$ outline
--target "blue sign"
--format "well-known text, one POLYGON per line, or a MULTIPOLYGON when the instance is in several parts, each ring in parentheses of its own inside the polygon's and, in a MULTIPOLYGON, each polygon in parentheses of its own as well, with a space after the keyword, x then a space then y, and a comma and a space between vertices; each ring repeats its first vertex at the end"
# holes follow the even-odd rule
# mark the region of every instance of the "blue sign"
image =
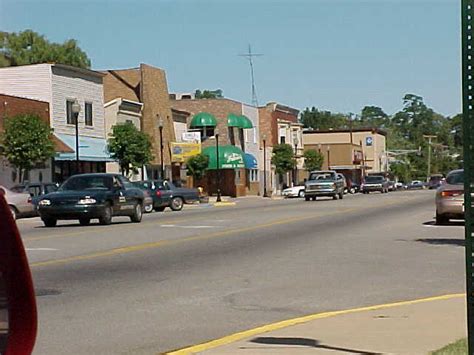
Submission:
POLYGON ((367 136, 369 137, 366 137, 366 146, 372 146, 373 144, 373 138, 371 136, 367 136))

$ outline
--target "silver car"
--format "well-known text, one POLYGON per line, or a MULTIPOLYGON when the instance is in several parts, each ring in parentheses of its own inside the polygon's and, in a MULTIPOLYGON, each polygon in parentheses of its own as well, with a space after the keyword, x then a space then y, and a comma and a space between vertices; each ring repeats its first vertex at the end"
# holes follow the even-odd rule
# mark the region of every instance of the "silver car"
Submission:
POLYGON ((436 224, 441 225, 447 224, 450 219, 464 219, 464 171, 461 169, 452 171, 449 173, 444 184, 439 187, 436 192, 436 224))
POLYGON ((309 177, 305 184, 305 200, 308 201, 311 199, 315 201, 317 197, 326 196, 331 197, 335 200, 339 199, 343 199, 344 191, 344 183, 343 179, 339 177, 335 171, 315 171, 310 173, 309 177))
POLYGON ((0 193, 3 193, 8 204, 11 212, 15 220, 16 218, 23 217, 32 216, 36 215, 35 207, 32 202, 32 199, 29 193, 17 193, 10 190, 0 185, 0 193))

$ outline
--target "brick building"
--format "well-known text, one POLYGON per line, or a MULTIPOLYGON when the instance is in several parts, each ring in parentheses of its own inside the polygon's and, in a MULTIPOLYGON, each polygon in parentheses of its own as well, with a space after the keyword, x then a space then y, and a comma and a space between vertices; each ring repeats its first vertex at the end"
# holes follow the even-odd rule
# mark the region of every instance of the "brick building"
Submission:
POLYGON ((174 127, 165 72, 161 69, 145 64, 140 64, 139 68, 126 69, 120 70, 109 70, 105 71, 104 84, 104 97, 106 103, 119 98, 142 104, 141 117, 141 130, 148 134, 151 138, 152 142, 152 151, 154 158, 149 166, 146 167, 146 175, 150 178, 158 178, 160 174, 161 164, 163 161, 165 178, 172 178, 170 143, 175 141, 174 127), (160 130, 158 124, 161 118, 163 125, 162 133, 164 142, 160 142, 160 130), (161 156, 160 143, 163 143, 163 157, 161 156))
MULTIPOLYGON (((50 126, 50 110, 48 102, 1 94, 0 95, 0 134, 4 132, 4 119, 23 114, 30 114, 39 116, 46 123, 50 126)), ((48 161, 27 173, 26 179, 32 182, 45 181, 53 181, 52 164, 48 161)), ((4 157, 0 157, 0 184, 8 187, 18 182, 17 177, 17 173, 15 170, 4 157)), ((53 134, 52 138, 54 142, 56 152, 61 153, 71 153, 75 151, 53 134)))

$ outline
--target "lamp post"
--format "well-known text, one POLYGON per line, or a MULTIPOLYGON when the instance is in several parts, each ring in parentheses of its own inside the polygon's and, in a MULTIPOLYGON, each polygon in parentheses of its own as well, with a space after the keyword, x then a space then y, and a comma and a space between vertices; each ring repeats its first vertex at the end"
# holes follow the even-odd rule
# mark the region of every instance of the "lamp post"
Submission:
POLYGON ((163 147, 163 129, 164 123, 162 118, 157 113, 159 131, 160 139, 160 178, 163 179, 164 179, 164 166, 163 147))
POLYGON ((263 197, 268 197, 267 191, 267 187, 266 174, 267 176, 266 167, 267 164, 266 159, 266 138, 267 138, 266 134, 264 134, 262 135, 263 147, 263 162, 264 168, 263 183, 264 187, 263 185, 264 192, 263 193, 263 197))
POLYGON ((327 149, 327 154, 328 166, 328 170, 330 170, 330 147, 328 144, 327 149))
POLYGON ((214 132, 216 140, 216 163, 217 191, 217 195, 216 202, 221 202, 221 198, 220 181, 220 175, 219 156, 219 130, 217 127, 214 132))
POLYGON ((296 139, 294 145, 295 151, 294 149, 295 164, 294 177, 293 186, 297 186, 298 174, 298 168, 297 163, 298 165, 297 158, 297 154, 298 142, 296 139))
POLYGON ((80 173, 80 168, 79 161, 80 163, 79 146, 79 132, 78 123, 79 115, 81 108, 79 103, 77 99, 75 99, 71 107, 73 116, 74 116, 75 130, 75 138, 76 158, 76 173, 80 173))

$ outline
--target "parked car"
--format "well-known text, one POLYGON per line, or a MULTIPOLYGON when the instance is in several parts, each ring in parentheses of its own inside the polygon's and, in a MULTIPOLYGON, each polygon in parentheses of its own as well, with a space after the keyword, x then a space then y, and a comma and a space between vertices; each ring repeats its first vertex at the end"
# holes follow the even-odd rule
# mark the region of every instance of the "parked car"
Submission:
POLYGON ((447 175, 445 183, 437 189, 435 201, 436 201, 436 224, 441 225, 447 224, 450 219, 464 219, 464 171, 461 169, 452 171, 447 175))
POLYGON ((441 186, 444 181, 444 176, 440 174, 436 174, 431 176, 428 182, 428 188, 431 189, 436 189, 441 186))
POLYGON ((413 190, 414 189, 424 189, 425 187, 425 183, 419 180, 414 180, 409 184, 407 185, 407 189, 413 190))
POLYGON ((389 185, 388 181, 384 176, 378 175, 370 175, 365 177, 364 183, 362 185, 362 191, 364 194, 368 194, 371 192, 375 192, 388 193, 389 189, 389 185))
POLYGON ((100 224, 106 225, 110 224, 113 216, 129 216, 132 222, 141 222, 142 218, 145 197, 142 191, 130 183, 127 178, 119 174, 96 173, 92 174, 85 174, 75 175, 66 180, 60 187, 58 191, 44 195, 40 199, 38 203, 38 211, 43 222, 48 227, 53 227, 57 224, 57 220, 71 220, 78 219, 81 225, 88 225, 91 219, 99 219, 100 224))
POLYGON ((282 196, 289 198, 294 197, 301 197, 301 198, 305 197, 305 186, 303 185, 299 185, 293 187, 287 188, 282 191, 282 196))
POLYGON ((23 193, 29 193, 32 199, 32 202, 36 210, 38 201, 41 196, 55 191, 59 188, 59 184, 50 182, 48 183, 31 183, 17 184, 10 189, 14 192, 23 193))
POLYGON ((397 189, 395 185, 395 181, 390 180, 389 182, 388 180, 388 190, 391 191, 395 191, 397 189))
POLYGON ((337 173, 337 175, 338 179, 342 179, 344 188, 344 194, 347 194, 349 192, 348 188, 348 184, 346 179, 344 175, 340 173, 337 173))
POLYGON ((147 213, 151 213, 153 210, 153 199, 151 196, 151 195, 150 191, 146 190, 142 190, 144 195, 144 212, 147 213))
POLYGON ((317 197, 323 196, 327 196, 331 197, 336 200, 338 199, 343 199, 344 191, 344 181, 339 177, 335 171, 315 171, 310 173, 309 177, 305 184, 305 200, 308 201, 311 199, 315 201, 317 197))
POLYGON ((406 189, 407 187, 404 183, 399 181, 400 182, 396 182, 395 185, 395 187, 397 190, 402 189, 406 189))
POLYGON ((155 211, 163 211, 167 206, 174 211, 180 211, 185 203, 192 203, 199 202, 200 198, 198 189, 190 188, 178 188, 172 183, 166 180, 146 180, 132 183, 137 187, 149 191, 153 201, 153 207, 155 211))
POLYGON ((33 203, 32 205, 32 200, 31 196, 27 193, 18 193, 4 187, 0 185, 0 189, 1 189, 10 208, 10 210, 14 218, 15 219, 23 217, 30 217, 35 215, 35 209, 33 203))

